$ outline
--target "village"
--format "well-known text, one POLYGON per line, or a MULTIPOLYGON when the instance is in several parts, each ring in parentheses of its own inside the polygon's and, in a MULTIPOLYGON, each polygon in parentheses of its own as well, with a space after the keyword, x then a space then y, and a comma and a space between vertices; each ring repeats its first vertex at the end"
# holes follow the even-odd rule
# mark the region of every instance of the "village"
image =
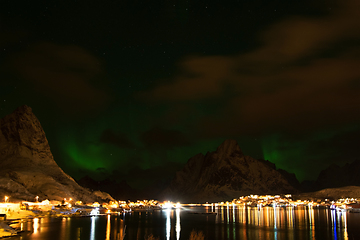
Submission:
POLYGON ((45 217, 89 217, 105 215, 120 214, 139 211, 158 211, 186 207, 207 207, 207 213, 212 213, 216 214, 216 209, 224 207, 242 207, 254 208, 273 207, 303 207, 314 208, 319 207, 328 208, 335 211, 341 211, 360 212, 360 205, 357 199, 353 198, 348 198, 333 200, 326 199, 306 200, 293 200, 291 194, 285 195, 254 195, 244 196, 225 202, 198 204, 181 204, 168 201, 160 202, 156 200, 137 200, 136 202, 128 201, 113 201, 101 204, 97 202, 85 204, 80 201, 75 201, 71 198, 67 199, 65 198, 61 201, 52 201, 46 200, 40 201, 37 196, 33 202, 28 201, 16 202, 11 202, 11 197, 4 196, 4 201, 0 203, 0 237, 4 237, 16 235, 20 233, 22 229, 14 229, 11 225, 16 222, 23 221, 30 219, 37 219, 45 217))

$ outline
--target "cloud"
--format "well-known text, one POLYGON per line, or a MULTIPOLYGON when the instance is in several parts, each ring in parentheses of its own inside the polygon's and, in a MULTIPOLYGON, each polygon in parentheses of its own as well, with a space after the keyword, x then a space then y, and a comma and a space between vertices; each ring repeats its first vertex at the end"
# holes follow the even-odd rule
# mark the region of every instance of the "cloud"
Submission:
POLYGON ((189 141, 187 139, 180 131, 163 129, 158 127, 155 127, 144 133, 140 136, 141 141, 148 147, 153 148, 159 148, 170 149, 174 147, 183 146, 189 145, 189 141))
POLYGON ((282 66, 307 57, 313 57, 324 51, 331 49, 339 42, 348 39, 359 38, 360 21, 356 21, 360 13, 359 3, 355 0, 346 0, 338 3, 338 7, 326 16, 310 17, 294 16, 290 17, 271 26, 266 30, 260 34, 259 39, 262 44, 260 47, 249 53, 239 56, 239 63, 248 67, 254 71, 265 70, 274 70, 282 66))
POLYGON ((62 109, 64 113, 74 115, 82 113, 88 113, 106 106, 110 99, 110 97, 106 90, 101 88, 95 84, 95 80, 102 79, 102 71, 100 62, 97 59, 84 49, 74 45, 59 45, 46 42, 42 42, 31 46, 24 51, 20 51, 8 60, 9 69, 30 84, 35 91, 53 101, 62 109))
POLYGON ((228 74, 231 70, 232 60, 221 56, 212 56, 208 57, 189 57, 182 61, 179 67, 183 70, 182 75, 178 76, 172 83, 161 85, 148 92, 143 92, 139 94, 140 97, 148 99, 152 101, 160 101, 165 99, 167 100, 174 101, 193 100, 213 97, 221 94, 222 83, 226 80, 228 74))
POLYGON ((133 148, 134 146, 124 134, 120 133, 116 133, 112 130, 111 129, 107 129, 103 131, 100 137, 100 142, 104 143, 108 143, 118 147, 121 148, 133 148))
POLYGON ((140 94, 144 99, 162 104, 169 103, 176 105, 186 103, 190 104, 209 99, 214 102, 226 99, 222 107, 212 113, 203 112, 203 117, 199 119, 196 129, 204 136, 227 136, 265 131, 297 131, 334 124, 347 124, 360 120, 360 113, 357 108, 360 104, 360 88, 358 83, 360 78, 360 57, 358 43, 360 39, 360 22, 356 20, 360 14, 360 9, 357 1, 340 1, 338 7, 331 14, 315 17, 293 16, 274 24, 258 35, 261 45, 249 52, 235 56, 195 56, 187 58, 180 63, 182 74, 172 80, 140 94))

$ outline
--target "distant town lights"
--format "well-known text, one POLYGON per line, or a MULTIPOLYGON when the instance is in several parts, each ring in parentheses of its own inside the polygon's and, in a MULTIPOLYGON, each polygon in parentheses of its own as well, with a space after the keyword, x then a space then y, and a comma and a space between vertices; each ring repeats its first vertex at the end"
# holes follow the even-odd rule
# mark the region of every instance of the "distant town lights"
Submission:
POLYGON ((91 213, 89 214, 92 216, 99 215, 99 208, 95 207, 97 208, 92 209, 91 213))
POLYGON ((164 204, 164 208, 169 209, 171 209, 173 205, 172 204, 169 200, 168 202, 167 202, 164 204))

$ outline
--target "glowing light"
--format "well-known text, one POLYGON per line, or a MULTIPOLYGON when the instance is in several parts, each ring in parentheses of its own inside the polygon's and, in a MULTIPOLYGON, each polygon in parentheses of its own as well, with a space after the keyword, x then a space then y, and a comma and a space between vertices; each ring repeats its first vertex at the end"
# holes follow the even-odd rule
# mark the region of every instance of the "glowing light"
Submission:
POLYGON ((273 206, 274 218, 274 229, 277 229, 277 219, 276 210, 276 206, 275 202, 273 206))
POLYGON ((90 240, 95 240, 95 219, 97 218, 93 217, 91 219, 91 229, 90 236, 90 240))
POLYGON ((171 224, 170 213, 171 211, 169 207, 167 210, 166 208, 166 239, 169 240, 170 240, 171 224))
POLYGON ((110 240, 110 231, 111 227, 110 220, 110 216, 109 214, 107 219, 106 234, 106 240, 110 240))
POLYGON ((164 206, 165 209, 171 209, 173 207, 172 203, 168 201, 168 202, 165 203, 164 206))
POLYGON ((99 215, 99 208, 95 208, 91 211, 90 215, 93 216, 99 215))
POLYGON ((180 224, 180 210, 178 207, 176 210, 176 228, 175 226, 176 232, 176 239, 179 240, 180 238, 181 225, 180 224))
POLYGON ((344 240, 348 240, 348 233, 347 226, 347 222, 346 215, 348 214, 343 214, 342 217, 343 217, 344 229, 344 240))
POLYGON ((181 203, 178 202, 175 207, 176 208, 181 208, 181 203))
POLYGON ((4 200, 5 198, 5 202, 6 202, 10 199, 9 198, 8 196, 5 196, 4 200))
POLYGON ((36 234, 39 232, 39 218, 34 218, 33 221, 33 233, 36 234))

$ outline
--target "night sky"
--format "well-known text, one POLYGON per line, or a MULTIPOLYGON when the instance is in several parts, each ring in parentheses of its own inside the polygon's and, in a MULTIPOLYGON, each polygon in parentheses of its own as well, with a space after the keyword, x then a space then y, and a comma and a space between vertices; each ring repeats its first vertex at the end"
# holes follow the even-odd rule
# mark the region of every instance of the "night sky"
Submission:
POLYGON ((358 0, 320 1, 308 0, 198 1, 14 1, 6 0, 0 2, 0 118, 25 104, 31 107, 43 126, 56 161, 62 169, 76 179, 89 175, 99 180, 106 178, 125 180, 135 188, 169 178, 195 154, 214 150, 226 139, 236 139, 246 155, 271 161, 278 167, 294 173, 300 181, 316 179, 320 171, 334 163, 341 165, 359 159, 360 139, 360 4, 358 0))

